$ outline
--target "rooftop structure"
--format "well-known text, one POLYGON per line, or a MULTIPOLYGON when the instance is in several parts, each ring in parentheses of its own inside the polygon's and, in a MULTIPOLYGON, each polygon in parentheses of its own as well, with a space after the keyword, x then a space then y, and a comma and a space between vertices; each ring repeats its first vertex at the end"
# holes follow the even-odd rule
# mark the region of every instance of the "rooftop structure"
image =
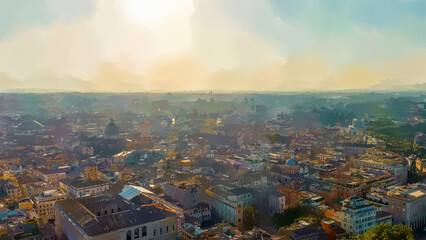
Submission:
POLYGON ((95 195, 102 192, 106 191, 110 187, 108 182, 101 180, 97 180, 91 181, 93 180, 86 181, 79 179, 64 179, 59 182, 59 185, 60 189, 68 195, 72 197, 80 197, 92 195, 95 195))
POLYGON ((122 190, 119 195, 125 199, 128 200, 130 200, 142 193, 149 194, 154 194, 154 193, 142 187, 130 185, 122 189, 122 190))
POLYGON ((171 210, 151 204, 138 206, 130 202, 118 195, 106 195, 77 199, 69 199, 55 203, 56 210, 56 218, 57 222, 55 231, 59 239, 64 239, 65 235, 70 239, 88 239, 102 236, 103 239, 129 239, 128 236, 132 239, 142 237, 164 239, 171 239, 177 236, 177 215, 171 210))

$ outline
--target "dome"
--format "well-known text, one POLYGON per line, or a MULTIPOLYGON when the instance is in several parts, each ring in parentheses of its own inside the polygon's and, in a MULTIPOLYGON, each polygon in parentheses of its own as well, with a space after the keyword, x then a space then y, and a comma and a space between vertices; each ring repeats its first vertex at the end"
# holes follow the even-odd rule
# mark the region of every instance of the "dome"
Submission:
POLYGON ((298 162, 295 158, 295 156, 293 153, 291 157, 288 161, 287 159, 286 165, 289 166, 295 167, 298 166, 298 162))

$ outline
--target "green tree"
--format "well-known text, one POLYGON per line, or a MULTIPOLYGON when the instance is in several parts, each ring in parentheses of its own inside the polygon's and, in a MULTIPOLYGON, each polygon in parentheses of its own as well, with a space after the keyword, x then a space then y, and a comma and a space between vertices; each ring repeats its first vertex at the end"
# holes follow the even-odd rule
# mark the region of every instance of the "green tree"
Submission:
POLYGON ((283 136, 279 135, 281 134, 273 133, 275 134, 267 134, 266 137, 270 142, 270 143, 274 144, 272 143, 279 143, 283 141, 283 136))
POLYGON ((352 236, 348 238, 342 238, 345 240, 401 240, 414 240, 414 230, 409 227, 405 225, 394 225, 392 228, 390 225, 386 224, 381 224, 377 226, 376 226, 368 231, 364 234, 355 236, 352 236))
POLYGON ((244 231, 253 229, 253 227, 258 226, 259 214, 258 210, 252 205, 250 204, 246 206, 245 206, 243 210, 243 229, 246 230, 244 231))
POLYGON ((312 211, 312 209, 306 206, 298 205, 298 206, 294 208, 290 208, 286 209, 283 213, 279 214, 277 213, 273 215, 272 220, 273 224, 278 228, 285 226, 288 226, 293 223, 298 219, 303 218, 315 219, 319 217, 316 213, 312 211))

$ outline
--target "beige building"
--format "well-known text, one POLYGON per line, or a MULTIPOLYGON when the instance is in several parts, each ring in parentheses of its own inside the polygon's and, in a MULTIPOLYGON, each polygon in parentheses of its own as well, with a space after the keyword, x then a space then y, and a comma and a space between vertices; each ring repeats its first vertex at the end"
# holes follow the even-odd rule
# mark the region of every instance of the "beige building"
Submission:
POLYGON ((401 184, 406 184, 407 180, 408 173, 409 167, 408 163, 404 160, 400 162, 395 161, 384 158, 371 158, 369 159, 359 159, 354 161, 354 164, 365 168, 372 168, 384 170, 388 171, 393 173, 395 181, 396 181, 401 184))
POLYGON ((22 196, 21 189, 16 185, 18 184, 9 180, 0 180, 0 193, 4 193, 2 194, 3 196, 1 197, 7 197, 13 199, 20 199, 22 196))
POLYGON ((96 166, 86 166, 88 167, 84 167, 84 180, 86 181, 93 180, 91 181, 98 180, 98 167, 96 166))
POLYGON ((392 214, 394 220, 394 224, 404 224, 414 229, 417 229, 426 226, 426 186, 423 184, 411 184, 411 185, 392 187, 390 187, 387 193, 387 198, 389 203, 388 208, 388 212, 392 214))
POLYGON ((54 205, 56 201, 66 200, 66 194, 56 190, 50 190, 48 191, 44 191, 40 196, 36 196, 34 199, 35 204, 36 208, 36 212, 42 221, 44 223, 48 221, 50 219, 54 219, 55 215, 55 209, 54 205))
POLYGON ((38 178, 44 181, 45 182, 52 182, 54 183, 66 178, 66 174, 63 170, 54 168, 49 169, 47 168, 39 168, 41 169, 37 169, 34 171, 38 178))
POLYGON ((66 195, 72 198, 78 198, 86 196, 91 196, 96 195, 105 191, 109 189, 110 185, 109 182, 101 180, 93 180, 85 181, 81 179, 64 179, 59 182, 59 187, 62 192, 66 193, 66 195))
POLYGON ((133 155, 134 153, 135 155, 135 150, 130 150, 132 151, 124 151, 119 153, 112 156, 112 162, 115 164, 124 164, 126 158, 127 158, 133 155))

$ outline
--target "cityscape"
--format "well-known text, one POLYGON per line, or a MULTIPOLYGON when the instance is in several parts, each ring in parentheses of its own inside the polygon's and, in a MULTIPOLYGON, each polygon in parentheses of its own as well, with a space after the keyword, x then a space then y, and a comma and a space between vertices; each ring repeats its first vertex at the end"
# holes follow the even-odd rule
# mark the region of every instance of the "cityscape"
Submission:
POLYGON ((362 1, 220 0, 36 0, 32 1, 0 0, 0 239, 25 240, 318 240, 426 240, 426 37, 426 2, 417 0, 362 1))

